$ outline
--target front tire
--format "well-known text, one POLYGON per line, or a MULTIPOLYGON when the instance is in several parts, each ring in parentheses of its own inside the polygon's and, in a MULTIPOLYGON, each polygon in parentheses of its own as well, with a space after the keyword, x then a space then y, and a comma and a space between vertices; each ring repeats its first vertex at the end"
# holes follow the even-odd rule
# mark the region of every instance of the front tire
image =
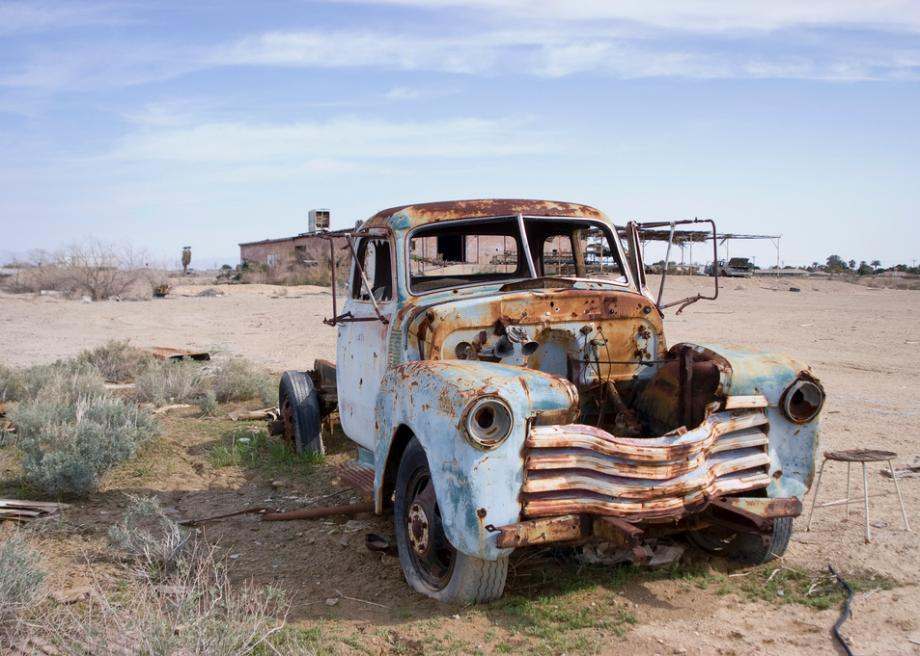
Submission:
POLYGON ((690 542, 706 552, 727 557, 733 560, 749 564, 762 564, 783 556, 788 546, 792 531, 792 518, 788 517, 774 518, 772 531, 763 535, 737 533, 714 527, 689 532, 688 537, 690 542))
POLYGON ((508 557, 490 561, 458 552, 450 543, 445 533, 426 455, 420 443, 414 437, 408 445, 400 463, 396 482, 394 516, 398 554, 407 583, 417 592, 446 603, 482 603, 498 599, 502 594, 507 576, 508 557))
POLYGON ((318 394, 310 377, 303 372, 293 371, 286 371, 282 376, 279 387, 279 407, 283 429, 283 437, 294 449, 299 454, 317 453, 322 454, 324 451, 321 434, 321 414, 318 394))

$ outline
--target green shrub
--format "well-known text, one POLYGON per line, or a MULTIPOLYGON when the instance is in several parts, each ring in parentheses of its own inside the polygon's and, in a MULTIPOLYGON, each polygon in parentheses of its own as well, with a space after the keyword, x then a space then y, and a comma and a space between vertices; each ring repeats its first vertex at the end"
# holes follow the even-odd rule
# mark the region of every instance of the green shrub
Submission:
POLYGON ((19 617, 40 600, 45 573, 39 568, 39 555, 29 545, 21 532, 16 532, 0 542, 0 642, 14 631, 19 617))
POLYGON ((277 402, 277 394, 274 381, 264 372, 256 368, 247 360, 240 358, 232 358, 223 362, 214 373, 214 391, 219 402, 242 401, 259 398, 264 402, 273 404, 277 402))
POLYGON ((94 349, 84 351, 76 358, 77 363, 86 364, 94 367, 99 371, 106 381, 114 383, 126 383, 131 382, 142 372, 154 362, 152 355, 138 348, 132 346, 126 341, 111 340, 105 344, 94 349))
POLYGON ((216 467, 236 466, 257 467, 273 472, 292 472, 301 467, 308 467, 324 462, 324 454, 312 453, 297 454, 290 444, 282 439, 270 438, 266 430, 243 427, 238 427, 223 434, 221 442, 212 448, 210 456, 212 464, 216 467))
MULTIPOLYGON (((16 444, 23 453, 23 477, 27 483, 51 497, 82 497, 95 490, 102 475, 118 463, 134 456, 139 446, 158 432, 156 423, 149 414, 117 398, 101 395, 55 401, 39 398, 21 404, 11 416, 17 428, 16 444)), ((46 394, 46 388, 39 396, 46 394)))
POLYGON ((174 362, 167 361, 156 363, 150 366, 135 379, 135 392, 138 400, 152 402, 156 405, 163 405, 171 403, 188 403, 195 402, 206 393, 208 384, 207 376, 199 363, 193 362, 174 362))

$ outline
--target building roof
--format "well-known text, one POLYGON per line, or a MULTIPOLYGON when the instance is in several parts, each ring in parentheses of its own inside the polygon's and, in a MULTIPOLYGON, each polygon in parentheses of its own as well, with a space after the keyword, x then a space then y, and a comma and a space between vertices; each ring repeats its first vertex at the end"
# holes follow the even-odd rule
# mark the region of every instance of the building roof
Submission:
POLYGON ((361 227, 387 227, 397 230, 404 230, 424 224, 463 218, 476 218, 518 215, 572 217, 606 219, 598 209, 582 204, 558 201, 521 199, 472 199, 403 205, 380 211, 365 222, 361 227))

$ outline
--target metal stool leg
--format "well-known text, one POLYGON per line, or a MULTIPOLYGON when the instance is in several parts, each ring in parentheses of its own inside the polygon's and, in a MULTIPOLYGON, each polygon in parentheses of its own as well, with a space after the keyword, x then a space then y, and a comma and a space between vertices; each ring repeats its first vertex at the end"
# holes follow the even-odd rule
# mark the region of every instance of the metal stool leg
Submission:
POLYGON ((852 463, 848 461, 847 464, 847 474, 846 495, 844 503, 845 513, 845 518, 848 518, 848 506, 850 498, 851 488, 850 490, 851 476, 851 465, 852 463))
POLYGON ((889 468, 895 485, 899 501, 903 522, 907 531, 910 532, 911 530, 908 520, 904 503, 899 483, 893 466, 892 461, 888 461, 889 468))
POLYGON ((869 501, 868 482, 866 464, 864 461, 862 464, 864 492, 865 527, 865 542, 868 543, 871 541, 871 534, 869 514, 869 501))
POLYGON ((813 498, 806 528, 806 532, 810 531, 815 506, 819 491, 824 468, 828 459, 824 458, 822 462, 819 472, 815 488, 815 493, 813 498))

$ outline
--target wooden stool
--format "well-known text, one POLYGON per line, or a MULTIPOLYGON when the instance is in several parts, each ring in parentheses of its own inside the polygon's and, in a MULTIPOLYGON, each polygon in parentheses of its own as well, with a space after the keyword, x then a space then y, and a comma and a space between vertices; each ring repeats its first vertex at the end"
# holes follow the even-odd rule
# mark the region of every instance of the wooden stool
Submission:
POLYGON ((848 507, 850 499, 850 471, 852 463, 857 462, 862 463, 865 520, 865 542, 870 543, 871 535, 869 515, 869 503, 868 482, 866 466, 867 462, 887 462, 892 475, 899 501, 904 526, 907 531, 911 531, 906 512, 898 480, 896 476, 892 461, 897 455, 895 452, 870 449, 849 449, 851 450, 831 451, 825 452, 818 476, 815 492, 810 511, 806 531, 810 531, 813 514, 815 508, 825 464, 828 460, 847 462, 847 479, 846 498, 842 500, 824 503, 821 507, 825 507, 844 504, 845 508, 845 515, 848 515, 848 507))

